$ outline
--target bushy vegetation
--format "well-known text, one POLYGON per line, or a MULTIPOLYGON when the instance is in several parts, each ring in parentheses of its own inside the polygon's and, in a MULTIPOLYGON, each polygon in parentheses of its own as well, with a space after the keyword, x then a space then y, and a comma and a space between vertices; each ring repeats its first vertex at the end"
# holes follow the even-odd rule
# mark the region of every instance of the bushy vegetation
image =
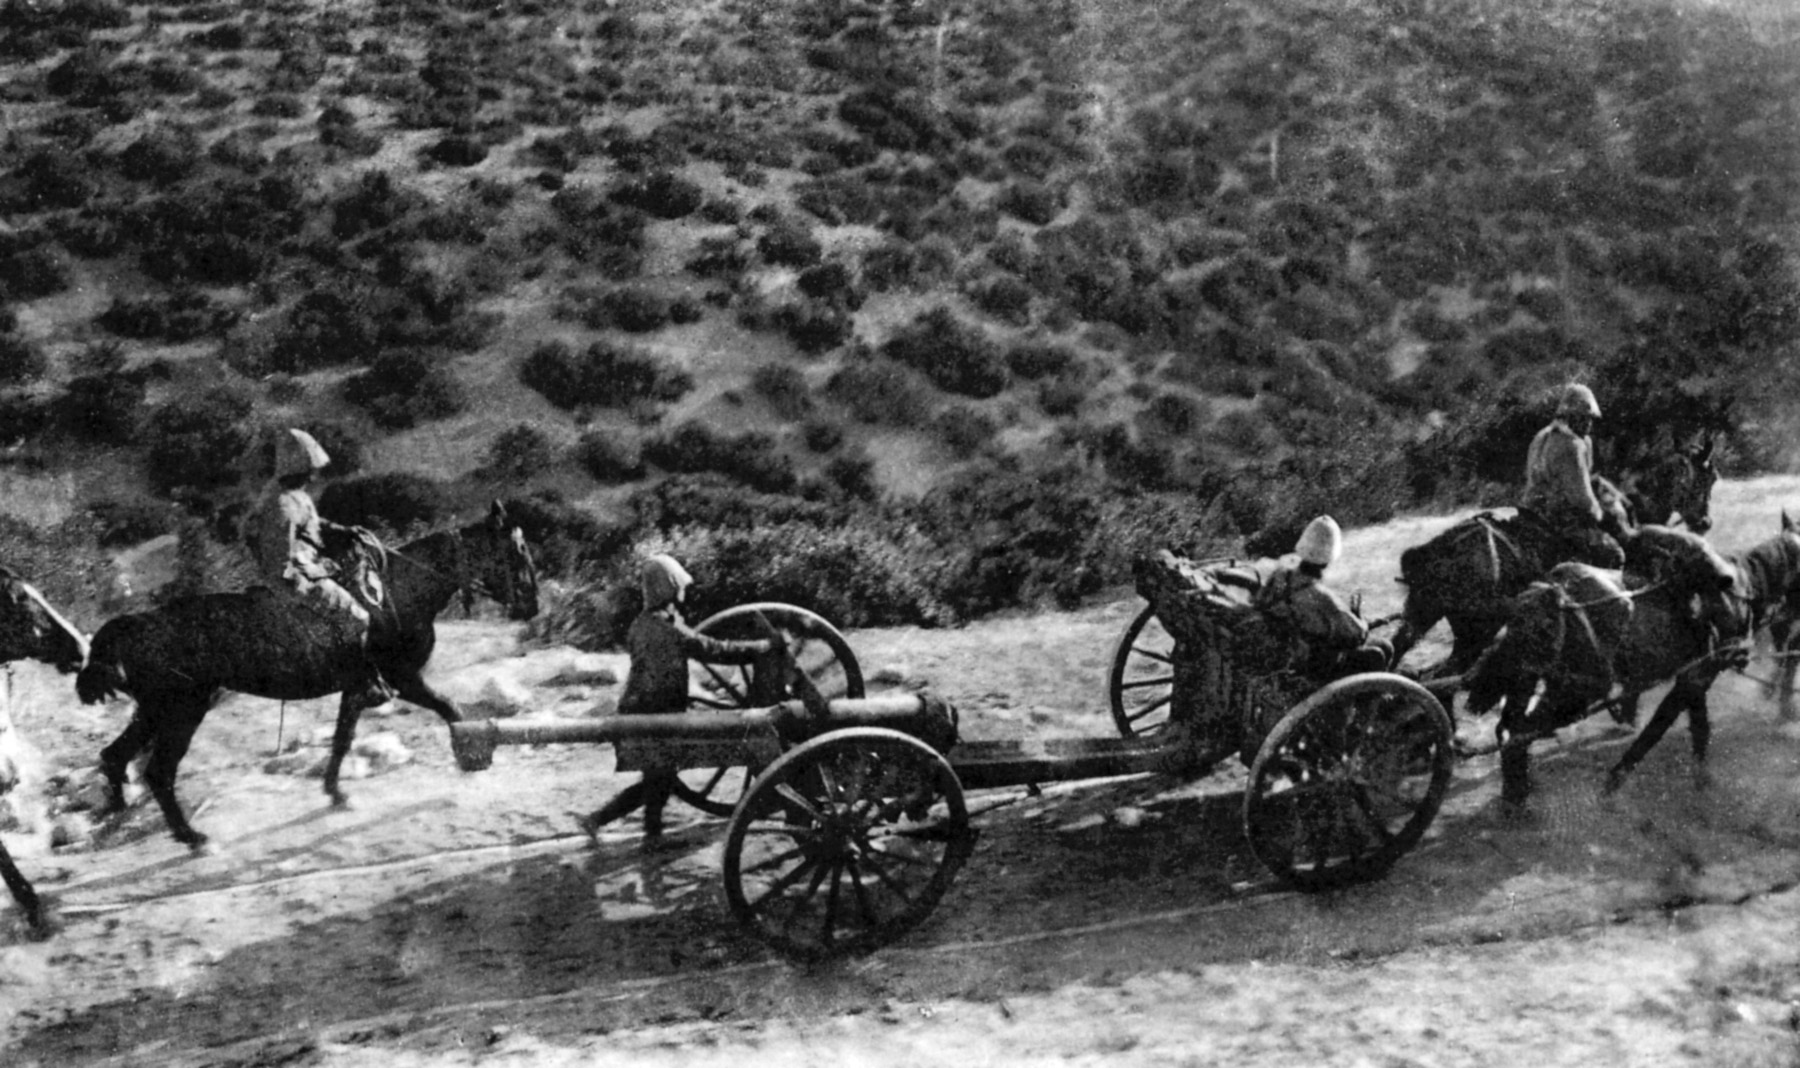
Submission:
POLYGON ((862 595, 906 618, 955 618, 1013 603, 1070 599, 1123 574, 1112 551, 1053 527, 1104 530, 1120 546, 1175 530, 1161 502, 1191 497, 1209 537, 1276 532, 1315 509, 1371 521, 1407 506, 1482 498, 1517 480, 1518 457, 1555 382, 1574 374, 1596 384, 1610 417, 1600 443, 1603 470, 1700 431, 1722 432, 1737 466, 1790 463, 1799 327, 1791 192, 1800 64, 1785 28, 1698 5, 1449 2, 1207 9, 1127 0, 1091 12, 1014 0, 975 5, 944 34, 932 5, 741 5, 709 14, 705 33, 688 34, 661 8, 571 12, 554 38, 532 4, 479 12, 422 4, 343 10, 321 29, 306 5, 133 7, 106 0, 0 6, 0 51, 19 110, 0 177, 0 301, 31 312, 0 321, 0 440, 38 463, 107 448, 141 460, 153 491, 190 500, 241 492, 232 463, 278 419, 341 426, 344 450, 468 410, 502 314, 552 312, 568 339, 540 343, 518 363, 518 381, 552 401, 560 425, 460 437, 458 494, 543 471, 640 488, 662 517, 687 507, 683 539, 774 584, 800 581, 801 557, 833 575, 858 553, 883 580, 862 595), (986 496, 947 474, 924 502, 887 500, 881 437, 993 485, 986 496), (751 493, 760 520, 804 536, 785 554, 761 533, 707 543, 711 524, 733 525, 751 493), (659 425, 683 401, 732 425, 659 425), (620 341, 709 317, 652 349, 620 341), (1066 494, 1067 505, 1025 502, 1032 477, 1066 494), (86 356, 97 327, 122 348, 107 362, 86 356), (689 364, 671 348, 691 341, 714 348, 689 364))
POLYGON ((520 365, 520 380, 559 407, 625 407, 641 400, 664 402, 677 400, 693 388, 693 378, 684 370, 652 352, 604 341, 595 342, 578 353, 564 341, 556 340, 539 345, 520 365))

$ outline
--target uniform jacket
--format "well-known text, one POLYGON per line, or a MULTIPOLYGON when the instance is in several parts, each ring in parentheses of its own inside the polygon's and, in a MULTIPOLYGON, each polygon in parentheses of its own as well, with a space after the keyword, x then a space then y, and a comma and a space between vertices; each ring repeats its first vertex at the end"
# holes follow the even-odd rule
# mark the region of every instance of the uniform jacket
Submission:
POLYGON ((1254 603, 1256 607, 1286 622, 1308 646, 1309 652, 1315 658, 1322 652, 1334 654, 1352 650, 1362 645, 1368 634, 1367 623, 1354 613, 1342 597, 1319 580, 1293 567, 1282 567, 1268 576, 1256 593, 1254 603))
POLYGON ((1593 491, 1591 482, 1592 448, 1588 437, 1578 434, 1559 418, 1541 430, 1529 446, 1526 468, 1526 486, 1521 504, 1547 517, 1584 517, 1589 523, 1599 523, 1604 513, 1593 491))
POLYGON ((317 582, 331 578, 336 569, 323 554, 322 522, 312 498, 304 489, 284 489, 278 482, 269 484, 251 520, 248 540, 259 571, 267 581, 286 586, 317 582))
POLYGON ((622 714, 667 713, 685 711, 688 697, 688 660, 697 660, 710 663, 747 664, 769 651, 769 643, 763 640, 725 641, 700 634, 685 623, 671 605, 638 614, 630 628, 627 641, 630 664, 617 711, 622 714))

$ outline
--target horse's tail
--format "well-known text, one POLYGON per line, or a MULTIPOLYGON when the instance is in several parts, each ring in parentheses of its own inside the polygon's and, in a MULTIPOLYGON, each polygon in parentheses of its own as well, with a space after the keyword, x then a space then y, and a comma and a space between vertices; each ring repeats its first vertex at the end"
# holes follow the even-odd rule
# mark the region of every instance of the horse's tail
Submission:
POLYGON ((95 704, 126 692, 127 678, 124 667, 117 655, 117 643, 114 639, 117 635, 108 633, 109 627, 103 627, 93 640, 88 660, 76 676, 76 693, 83 704, 95 704))

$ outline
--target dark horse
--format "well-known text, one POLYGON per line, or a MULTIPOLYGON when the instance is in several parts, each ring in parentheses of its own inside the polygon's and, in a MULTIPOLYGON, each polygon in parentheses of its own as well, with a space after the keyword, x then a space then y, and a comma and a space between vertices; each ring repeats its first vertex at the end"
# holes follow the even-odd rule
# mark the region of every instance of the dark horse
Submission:
MULTIPOLYGON (((360 677, 363 651, 335 637, 336 623, 312 615, 292 598, 264 589, 182 598, 156 610, 114 618, 96 633, 87 665, 77 676, 77 692, 85 704, 124 694, 137 702, 129 725, 101 754, 101 768, 109 785, 108 812, 121 810, 127 764, 143 749, 151 752, 143 775, 175 838, 196 848, 207 840, 187 822, 173 791, 178 767, 199 725, 222 689, 282 700, 312 699, 339 692, 342 696, 323 787, 336 805, 345 803, 337 778, 364 707, 346 693, 360 677)), ((434 620, 460 590, 466 609, 478 592, 506 606, 512 619, 531 619, 538 611, 536 572, 525 539, 497 501, 486 520, 455 530, 431 534, 387 552, 386 605, 373 615, 368 654, 401 698, 436 712, 449 724, 462 719, 460 711, 420 677, 435 645, 434 620)))
MULTIPOLYGON (((17 769, 5 748, 11 730, 11 661, 31 658, 51 665, 65 673, 75 672, 84 664, 88 651, 88 640, 55 610, 37 590, 10 569, 0 565, 0 796, 17 784, 17 769)), ((0 877, 34 929, 43 928, 43 910, 37 894, 0 843, 0 877)))
MULTIPOLYGON (((1425 543, 1405 550, 1400 557, 1401 581, 1408 587, 1400 626, 1393 637, 1395 663, 1441 620, 1448 619, 1454 639, 1451 655, 1433 674, 1456 675, 1468 667, 1506 623, 1514 597, 1563 559, 1555 535, 1533 521, 1482 513, 1458 523, 1425 543)), ((1638 523, 1665 524, 1676 512, 1695 534, 1710 530, 1710 494, 1717 479, 1709 438, 1707 444, 1678 452, 1627 477, 1624 490, 1597 478, 1595 491, 1620 528, 1628 531, 1638 523)))
POLYGON ((1627 573, 1608 571, 1576 563, 1561 564, 1519 596, 1510 622, 1465 677, 1470 713, 1479 714, 1504 701, 1500 722, 1503 801, 1522 806, 1529 793, 1529 748, 1532 742, 1586 718, 1618 688, 1628 698, 1672 677, 1675 683, 1653 714, 1650 723, 1609 773, 1607 788, 1615 790, 1683 710, 1688 712, 1696 766, 1703 769, 1710 732, 1705 695, 1717 676, 1744 647, 1736 640, 1746 636, 1760 604, 1792 583, 1787 572, 1769 578, 1779 590, 1763 590, 1764 579, 1749 577, 1740 560, 1725 559, 1693 533, 1646 525, 1631 541, 1627 573), (1545 689, 1533 705, 1532 697, 1541 681, 1545 689))

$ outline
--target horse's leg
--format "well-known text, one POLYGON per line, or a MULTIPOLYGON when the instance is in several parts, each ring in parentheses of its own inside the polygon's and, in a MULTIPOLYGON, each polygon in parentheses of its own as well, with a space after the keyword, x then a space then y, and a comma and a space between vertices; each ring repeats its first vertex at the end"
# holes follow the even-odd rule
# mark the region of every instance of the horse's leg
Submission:
POLYGON ((1794 633, 1792 627, 1784 622, 1771 630, 1771 641, 1778 663, 1776 688, 1778 693, 1778 714, 1781 721, 1791 721, 1795 718, 1794 701, 1794 690, 1797 665, 1790 645, 1794 633))
MULTIPOLYGON (((1500 749, 1502 781, 1501 800, 1505 809, 1515 812, 1524 811, 1531 790, 1529 748, 1536 735, 1527 724, 1527 712, 1536 689, 1536 679, 1520 679, 1510 688, 1502 700, 1499 720, 1495 729, 1496 741, 1500 749)), ((1552 694, 1546 693, 1543 701, 1548 702, 1552 694)))
POLYGON ((25 916, 29 925, 34 928, 41 928, 43 920, 41 903, 33 888, 17 867, 4 845, 0 842, 0 877, 25 916))
POLYGON ((1708 689, 1702 688, 1696 693, 1689 706, 1689 724, 1691 748, 1694 759, 1693 775, 1696 788, 1704 790, 1711 785, 1711 777, 1707 762, 1711 734, 1710 715, 1707 703, 1708 689))
POLYGON ((153 732, 152 720, 156 713, 146 709, 146 701, 139 700, 126 727, 114 741, 102 750, 100 757, 100 767, 107 784, 106 803, 101 815, 117 813, 125 808, 124 791, 129 763, 148 743, 153 732))
POLYGON ((338 786, 342 764, 353 743, 360 716, 365 706, 359 699, 362 695, 354 690, 341 694, 339 712, 334 732, 331 751, 324 777, 324 789, 335 807, 341 807, 347 804, 347 797, 338 786))
POLYGON ((407 670, 389 669, 384 673, 401 699, 437 713, 448 724, 460 723, 464 717, 457 705, 423 680, 417 669, 407 670))
POLYGON ((176 797, 175 788, 179 766, 211 702, 210 694, 189 698, 169 706, 161 729, 157 731, 144 774, 146 784, 162 810, 171 833, 179 841, 197 850, 206 843, 207 837, 194 829, 188 821, 176 797))
POLYGON ((1703 700, 1697 703, 1688 684, 1679 681, 1657 706, 1649 721, 1609 772, 1602 792, 1608 794, 1614 793, 1621 788, 1626 777, 1663 737, 1683 710, 1690 711, 1690 725, 1697 757, 1702 758, 1711 727, 1696 727, 1697 720, 1705 718, 1703 700))

